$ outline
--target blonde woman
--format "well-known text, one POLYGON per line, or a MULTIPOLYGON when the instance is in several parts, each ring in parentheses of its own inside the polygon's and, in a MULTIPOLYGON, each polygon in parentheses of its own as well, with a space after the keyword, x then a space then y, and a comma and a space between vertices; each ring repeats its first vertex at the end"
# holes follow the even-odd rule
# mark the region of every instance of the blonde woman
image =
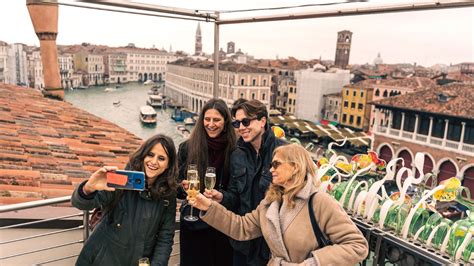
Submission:
POLYGON ((291 144, 279 147, 275 150, 271 168, 272 178, 272 183, 264 198, 255 211, 242 216, 237 215, 227 210, 221 205, 200 194, 194 199, 189 199, 192 205, 206 212, 201 214, 201 218, 210 225, 232 238, 242 241, 252 239, 263 236, 271 250, 272 258, 267 265, 353 265, 365 259, 368 253, 368 245, 366 240, 339 204, 326 193, 317 193, 312 199, 313 210, 317 222, 322 232, 334 243, 319 249, 311 223, 308 208, 310 196, 316 192, 312 179, 315 174, 316 170, 310 156, 304 148, 296 144, 291 144))

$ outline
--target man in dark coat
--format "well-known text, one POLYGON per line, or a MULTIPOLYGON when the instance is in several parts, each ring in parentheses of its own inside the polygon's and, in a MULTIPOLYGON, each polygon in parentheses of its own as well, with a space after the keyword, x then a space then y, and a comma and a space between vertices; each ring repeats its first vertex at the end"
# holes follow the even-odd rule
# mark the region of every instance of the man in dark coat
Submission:
MULTIPOLYGON (((237 129, 240 136, 238 143, 238 148, 231 154, 230 163, 230 168, 231 178, 229 182, 228 190, 222 193, 214 190, 210 193, 205 193, 205 195, 212 198, 237 214, 242 215, 253 211, 264 197, 267 190, 272 181, 272 176, 269 170, 270 168, 274 149, 287 143, 275 137, 268 124, 268 113, 264 104, 257 100, 242 101, 232 108, 232 115, 236 118, 233 122, 233 127, 237 129)), ((250 265, 255 266, 266 265, 270 257, 270 253, 267 245, 262 237, 249 241, 239 241, 231 240, 231 244, 234 249, 234 258, 233 265, 237 266, 250 265)))

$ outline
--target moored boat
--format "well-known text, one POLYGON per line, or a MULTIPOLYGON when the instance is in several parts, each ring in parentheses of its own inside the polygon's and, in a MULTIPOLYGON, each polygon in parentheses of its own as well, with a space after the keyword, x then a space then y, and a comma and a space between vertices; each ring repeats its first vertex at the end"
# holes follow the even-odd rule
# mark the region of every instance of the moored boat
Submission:
POLYGON ((177 130, 185 139, 189 138, 190 134, 189 130, 183 125, 179 125, 177 126, 177 130))

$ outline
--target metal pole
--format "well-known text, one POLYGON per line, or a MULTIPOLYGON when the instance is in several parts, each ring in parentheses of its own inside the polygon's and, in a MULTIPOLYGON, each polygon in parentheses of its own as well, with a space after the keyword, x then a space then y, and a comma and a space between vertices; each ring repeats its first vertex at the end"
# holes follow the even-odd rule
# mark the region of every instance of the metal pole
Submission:
POLYGON ((219 23, 218 25, 217 21, 219 18, 219 12, 216 12, 216 20, 214 30, 214 77, 213 92, 213 96, 214 98, 218 98, 219 94, 219 23))
POLYGON ((89 235, 89 212, 88 210, 84 210, 83 213, 83 240, 84 242, 88 239, 89 235))
POLYGON ((79 2, 82 2, 99 5, 113 6, 115 7, 132 9, 141 10, 164 13, 179 15, 193 17, 197 17, 209 19, 216 19, 213 15, 209 13, 199 13, 199 10, 180 8, 162 6, 150 4, 132 2, 128 2, 113 0, 79 0, 79 2))
POLYGON ((428 10, 432 10, 450 8, 474 7, 474 1, 470 0, 463 0, 459 1, 435 1, 416 3, 410 3, 391 5, 385 5, 373 7, 360 7, 349 9, 350 8, 345 9, 316 12, 311 12, 291 14, 276 15, 253 17, 217 20, 217 24, 237 24, 241 23, 264 22, 273 21, 292 20, 316 18, 332 17, 345 16, 360 15, 377 14, 399 12, 419 11, 428 10))

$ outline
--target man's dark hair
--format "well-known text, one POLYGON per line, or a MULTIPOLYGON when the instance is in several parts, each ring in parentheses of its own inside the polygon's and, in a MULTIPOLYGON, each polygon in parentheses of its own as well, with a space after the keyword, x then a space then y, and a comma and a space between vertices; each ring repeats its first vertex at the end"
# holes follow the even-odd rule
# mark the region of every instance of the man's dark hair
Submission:
POLYGON ((246 99, 244 98, 240 98, 234 101, 231 109, 231 113, 234 118, 235 116, 235 114, 237 110, 237 106, 238 108, 240 104, 245 102, 249 100, 246 99))
POLYGON ((259 101, 254 99, 255 100, 245 100, 233 106, 232 110, 232 114, 234 118, 235 116, 237 111, 241 109, 242 109, 249 118, 255 118, 260 119, 264 117, 268 120, 268 112, 266 107, 263 103, 259 101))

